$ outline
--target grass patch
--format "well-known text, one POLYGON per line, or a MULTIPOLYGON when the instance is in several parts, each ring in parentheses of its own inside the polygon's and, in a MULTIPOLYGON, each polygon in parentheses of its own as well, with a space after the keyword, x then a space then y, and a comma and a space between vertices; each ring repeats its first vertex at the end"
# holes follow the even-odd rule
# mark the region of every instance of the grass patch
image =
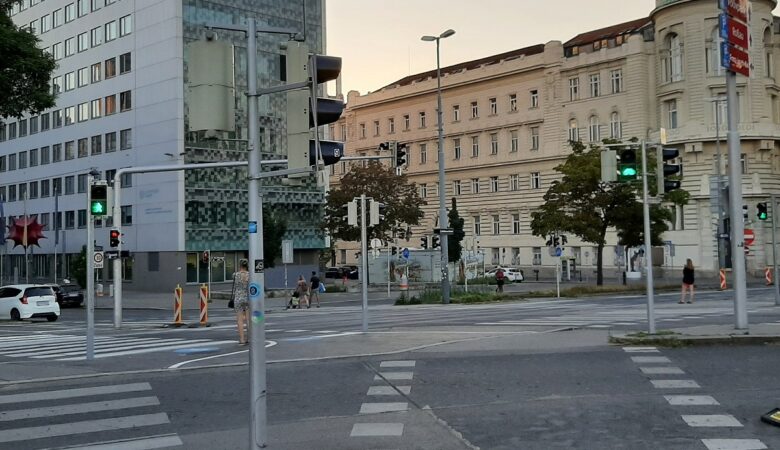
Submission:
MULTIPOLYGON (((477 287, 470 287, 468 292, 463 289, 456 288, 451 293, 450 302, 454 304, 469 304, 495 302, 511 299, 517 299, 517 296, 509 296, 495 293, 493 289, 485 286, 477 287)), ((440 290, 434 289, 427 289, 416 295, 410 296, 404 293, 396 300, 395 305, 437 304, 442 304, 442 295, 440 290)))
POLYGON ((627 334, 626 337, 637 337, 642 338, 647 337, 660 336, 679 335, 679 333, 669 330, 659 330, 654 334, 650 334, 646 332, 642 331, 634 333, 627 334))

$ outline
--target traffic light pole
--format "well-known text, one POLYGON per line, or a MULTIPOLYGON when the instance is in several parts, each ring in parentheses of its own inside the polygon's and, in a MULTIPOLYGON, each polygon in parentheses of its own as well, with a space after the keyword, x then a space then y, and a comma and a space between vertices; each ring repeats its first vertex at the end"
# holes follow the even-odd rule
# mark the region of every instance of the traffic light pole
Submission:
POLYGON ((368 284, 367 261, 367 230, 366 197, 365 193, 360 195, 361 233, 361 272, 360 276, 362 288, 362 330, 364 333, 368 331, 368 299, 367 294, 368 284))
POLYGON ((739 330, 746 330, 748 326, 748 317, 746 303, 746 265, 744 249, 744 220, 741 209, 742 201, 742 180, 740 154, 740 134, 738 130, 738 101, 736 81, 736 73, 726 70, 727 89, 728 123, 728 165, 729 187, 729 204, 731 223, 731 234, 730 239, 732 252, 732 265, 734 276, 734 287, 735 297, 734 301, 735 321, 735 328, 739 330))
POLYGON ((776 210, 777 201, 776 197, 773 193, 771 196, 771 212, 772 218, 771 222, 772 232, 773 273, 774 294, 776 306, 780 306, 780 282, 778 282, 778 272, 777 257, 776 236, 776 210))
POLYGON ((87 260, 86 289, 86 316, 87 314, 85 356, 86 360, 90 361, 94 359, 94 338, 95 331, 94 318, 95 300, 94 277, 94 226, 93 217, 91 209, 91 187, 94 182, 94 177, 90 174, 88 178, 87 221, 87 237, 86 256, 87 260))
POLYGON ((648 192, 648 176, 646 148, 646 141, 642 139, 641 146, 642 170, 643 198, 643 208, 644 230, 646 272, 647 302, 648 334, 655 334, 656 330, 654 312, 654 286, 653 273, 652 250, 652 241, 650 221, 650 216, 648 192))

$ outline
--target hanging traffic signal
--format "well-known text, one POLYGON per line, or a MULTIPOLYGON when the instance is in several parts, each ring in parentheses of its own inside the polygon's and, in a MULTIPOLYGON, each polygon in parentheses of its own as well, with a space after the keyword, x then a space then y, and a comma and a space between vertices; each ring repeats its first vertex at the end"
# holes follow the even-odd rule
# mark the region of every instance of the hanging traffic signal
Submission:
POLYGON ((617 166, 618 172, 617 178, 619 182, 636 180, 638 176, 637 159, 636 150, 631 148, 624 148, 617 151, 618 162, 617 166))
POLYGON ((421 248, 424 249, 428 249, 428 238, 429 237, 425 236, 420 239, 421 243, 421 248))
POLYGON ((431 244, 432 249, 435 249, 440 247, 440 237, 437 235, 433 235, 431 238, 432 246, 431 244))
POLYGON ((682 176, 682 166, 678 164, 668 164, 665 162, 673 160, 679 157, 679 151, 674 148, 669 148, 657 147, 657 187, 659 195, 668 192, 681 188, 681 181, 677 179, 670 180, 666 178, 677 175, 682 176))
POLYGON ((760 220, 764 221, 768 219, 768 208, 767 203, 763 202, 765 203, 758 203, 757 206, 757 218, 760 220))
POLYGON ((96 181, 90 186, 89 205, 89 211, 92 216, 106 216, 108 213, 108 187, 105 181, 96 181))
POLYGON ((120 240, 121 234, 120 230, 116 229, 111 229, 109 235, 109 244, 110 246, 115 248, 119 246, 120 244, 120 240))
POLYGON ((407 165, 407 149, 405 144, 394 142, 390 142, 391 151, 393 152, 393 167, 397 168, 401 168, 407 165))

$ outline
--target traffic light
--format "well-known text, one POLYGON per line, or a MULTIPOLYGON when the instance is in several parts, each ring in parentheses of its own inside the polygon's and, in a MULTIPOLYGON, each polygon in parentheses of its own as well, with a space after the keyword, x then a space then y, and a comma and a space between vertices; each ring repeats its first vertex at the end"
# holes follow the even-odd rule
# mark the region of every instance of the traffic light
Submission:
POLYGON ((116 229, 111 229, 109 235, 109 243, 110 247, 114 247, 115 248, 119 246, 120 244, 120 240, 121 234, 120 230, 116 229))
POLYGON ((391 247, 391 253, 392 255, 396 255, 397 253, 398 248, 396 246, 392 246, 394 247, 391 247))
POLYGON ((369 215, 369 225, 374 226, 379 225, 384 218, 385 217, 386 205, 382 203, 378 202, 374 200, 370 200, 369 215))
POLYGON ((435 249, 440 247, 440 238, 438 235, 434 235, 431 237, 431 241, 432 245, 431 244, 432 249, 435 249))
POLYGON ((682 167, 678 164, 668 164, 665 162, 679 158, 679 151, 674 148, 664 148, 659 146, 657 149, 657 187, 659 195, 668 192, 681 188, 681 181, 676 179, 674 180, 668 180, 667 177, 674 176, 678 174, 682 175, 682 167))
POLYGON ((346 210, 346 215, 342 218, 347 221, 348 225, 353 226, 358 226, 358 207, 357 203, 354 199, 342 207, 346 210))
POLYGON ((764 221, 768 219, 768 208, 767 203, 763 202, 765 203, 758 203, 757 206, 757 218, 760 220, 764 221))
POLYGON ((638 178, 637 157, 637 153, 635 149, 631 148, 624 148, 617 151, 617 156, 618 160, 617 167, 617 181, 621 181, 621 182, 634 180, 638 178))
POLYGON ((426 236, 420 238, 421 246, 422 249, 428 249, 428 237, 426 236))
POLYGON ((745 222, 747 222, 749 217, 748 210, 748 205, 744 205, 742 206, 743 212, 743 218, 745 222))
POLYGON ((92 216, 104 216, 108 215, 108 187, 105 181, 96 181, 90 186, 89 205, 89 211, 92 216))
MULTIPOLYGON (((302 42, 290 41, 284 45, 284 72, 282 79, 289 84, 300 83, 308 83, 309 87, 287 91, 287 134, 288 168, 292 169, 308 167, 317 163, 320 154, 325 165, 329 165, 337 163, 343 154, 344 144, 341 142, 312 139, 312 127, 317 134, 318 127, 337 121, 341 115, 345 106, 342 100, 318 97, 319 84, 336 79, 341 71, 341 58, 321 55, 310 55, 308 45, 302 42)), ((305 173, 288 175, 293 178, 299 178, 309 176, 305 173)))
POLYGON ((390 148, 393 153, 393 160, 392 158, 393 167, 397 168, 401 168, 407 165, 408 160, 407 155, 407 149, 406 144, 394 142, 390 142, 390 148))

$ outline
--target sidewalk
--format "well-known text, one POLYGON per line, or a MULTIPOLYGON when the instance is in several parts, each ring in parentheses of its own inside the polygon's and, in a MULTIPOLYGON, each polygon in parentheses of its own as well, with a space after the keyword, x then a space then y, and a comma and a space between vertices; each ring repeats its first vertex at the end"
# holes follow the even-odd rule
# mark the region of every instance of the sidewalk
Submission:
POLYGON ((748 325, 748 330, 736 330, 733 324, 725 325, 707 325, 659 331, 659 334, 650 335, 645 332, 628 331, 624 332, 610 332, 609 343, 624 345, 649 345, 667 347, 702 345, 757 345, 780 342, 780 323, 759 323, 748 325))
MULTIPOLYGON (((173 311, 174 303, 173 293, 165 293, 130 291, 124 291, 122 297, 122 310, 139 310, 144 309, 173 311)), ((199 310, 200 306, 199 292, 193 289, 184 291, 182 302, 182 310, 199 310)), ((212 300, 209 306, 210 311, 216 309, 226 309, 229 298, 228 293, 214 291, 212 295, 212 300)), ((290 297, 285 296, 271 297, 266 296, 265 301, 266 311, 273 309, 281 309, 285 307, 290 297)), ((114 309, 114 298, 110 296, 98 296, 95 301, 96 309, 114 309)), ((334 299, 346 293, 328 293, 326 298, 334 299)))

